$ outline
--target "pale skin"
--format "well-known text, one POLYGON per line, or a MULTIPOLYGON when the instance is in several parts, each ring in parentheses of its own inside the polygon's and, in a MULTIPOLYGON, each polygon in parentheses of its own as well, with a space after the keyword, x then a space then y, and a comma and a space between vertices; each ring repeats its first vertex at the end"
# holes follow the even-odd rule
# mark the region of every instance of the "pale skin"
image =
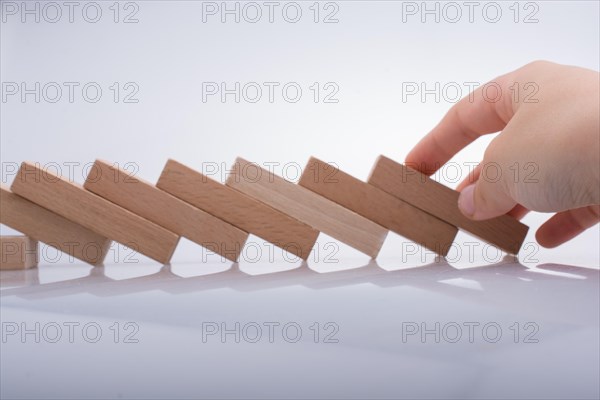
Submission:
POLYGON ((407 156, 406 163, 430 175, 462 149, 482 135, 500 132, 488 146, 480 164, 456 189, 460 191, 459 208, 467 217, 477 220, 489 219, 507 213, 520 219, 530 211, 549 212, 555 213, 536 231, 536 239, 544 247, 555 247, 571 239, 600 221, 600 74, 596 71, 542 61, 537 61, 492 80, 502 88, 503 96, 496 102, 488 100, 496 97, 483 95, 484 85, 454 105, 438 125, 417 144, 407 156), (482 174, 482 170, 494 172, 493 177, 482 174), (516 97, 514 89, 516 83, 520 88, 516 97), (528 90, 522 90, 526 83, 532 83, 528 90), (522 173, 515 175, 517 168, 522 173))

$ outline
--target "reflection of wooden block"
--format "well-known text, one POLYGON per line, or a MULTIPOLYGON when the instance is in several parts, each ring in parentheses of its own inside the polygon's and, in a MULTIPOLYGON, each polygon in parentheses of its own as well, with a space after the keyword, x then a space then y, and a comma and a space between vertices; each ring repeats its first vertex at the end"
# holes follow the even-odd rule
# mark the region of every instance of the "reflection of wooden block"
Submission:
POLYGON ((311 226, 336 239, 341 241, 374 258, 378 253, 387 235, 387 230, 379 225, 307 189, 292 183, 248 161, 238 158, 227 181, 227 185, 247 194, 311 226))
POLYGON ((383 156, 379 156, 368 180, 369 183, 431 214, 512 254, 518 253, 528 231, 528 227, 517 220, 507 215, 484 221, 475 221, 464 216, 458 207, 459 192, 447 187, 412 169, 383 156))
POLYGON ((11 187, 13 192, 101 235, 109 238, 162 263, 166 263, 170 260, 179 239, 177 235, 102 198, 84 189, 79 185, 67 181, 30 163, 22 163, 18 173, 11 187))
POLYGON ((166 165, 158 181, 157 187, 245 231, 255 235, 303 259, 307 259, 316 241, 319 232, 304 224, 254 199, 215 181, 173 160, 169 160, 166 165))
POLYGON ((37 240, 42 242, 76 258, 91 264, 97 264, 102 263, 111 245, 111 240, 104 237, 57 214, 35 204, 13 193, 7 187, 1 186, 0 191, 0 222, 37 240))
POLYGON ((457 233, 457 228, 373 186, 359 180, 341 171, 336 167, 312 157, 306 167, 299 181, 300 185, 349 209, 392 231, 397 233, 442 255, 446 255, 457 233))
POLYGON ((0 270, 10 270, 27 269, 38 266, 38 242, 26 236, 0 236, 0 270))
POLYGON ((189 239, 214 251, 232 261, 236 261, 249 234, 171 195, 140 179, 131 177, 125 172, 104 162, 97 160, 94 165, 93 173, 89 174, 83 187, 116 204, 173 232, 189 239))

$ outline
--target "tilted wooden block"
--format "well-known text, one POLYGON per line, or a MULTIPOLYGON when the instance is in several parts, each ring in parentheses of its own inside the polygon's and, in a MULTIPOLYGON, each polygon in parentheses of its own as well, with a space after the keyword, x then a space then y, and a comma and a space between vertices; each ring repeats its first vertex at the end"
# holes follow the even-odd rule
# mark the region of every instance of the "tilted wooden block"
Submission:
POLYGON ((173 160, 168 160, 157 184, 158 188, 167 192, 247 232, 255 235, 305 260, 308 258, 318 236, 319 232, 311 227, 248 196, 211 179, 173 160))
POLYGON ((388 232, 385 228, 305 188, 292 183, 248 161, 238 158, 227 181, 227 185, 251 196, 277 209, 370 256, 374 259, 379 252, 388 232))
POLYGON ((398 163, 384 156, 380 156, 371 172, 368 182, 373 185, 403 200, 488 242, 512 254, 518 253, 528 231, 528 227, 517 220, 507 215, 484 221, 475 221, 464 216, 458 207, 458 192, 441 184, 413 169, 398 163))
POLYGON ((116 241, 162 263, 167 263, 171 258, 179 239, 177 235, 84 189, 79 185, 75 184, 42 169, 31 163, 23 162, 11 187, 14 193, 27 199, 99 234, 116 241))
POLYGON ((130 177, 125 171, 97 159, 84 184, 84 188, 126 209, 198 244, 202 245, 230 260, 236 262, 247 238, 248 234, 234 226, 179 199, 147 182, 137 178, 130 177))
POLYGON ((437 253, 446 256, 457 233, 457 228, 403 201, 376 187, 351 176, 332 165, 311 157, 299 181, 300 185, 345 207, 396 233, 424 246, 437 253))
POLYGON ((103 262, 111 244, 111 240, 88 229, 11 192, 8 187, 0 186, 0 222, 39 241, 55 248, 78 259, 91 264, 98 264, 103 262))
POLYGON ((38 262, 38 242, 27 236, 21 236, 0 236, 0 270, 15 270, 32 268, 37 266, 38 262))

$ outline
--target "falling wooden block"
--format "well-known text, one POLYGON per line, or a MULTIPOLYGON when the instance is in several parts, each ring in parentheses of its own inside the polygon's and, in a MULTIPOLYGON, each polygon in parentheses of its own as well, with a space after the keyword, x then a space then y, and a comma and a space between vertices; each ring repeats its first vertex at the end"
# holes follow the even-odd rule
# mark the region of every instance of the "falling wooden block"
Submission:
POLYGON ((90 230, 11 192, 8 188, 2 185, 0 189, 0 222, 39 241, 55 248, 78 259, 91 264, 98 264, 103 262, 111 244, 111 240, 90 230))
POLYGON ((177 235, 84 189, 79 185, 68 181, 40 168, 32 163, 23 162, 11 187, 14 193, 27 199, 99 234, 116 241, 136 251, 162 263, 167 263, 171 258, 179 239, 177 235))
POLYGON ((256 200, 209 178, 173 160, 168 160, 157 183, 157 187, 188 203, 209 213, 247 232, 255 235, 305 260, 307 259, 317 239, 319 232, 311 227, 256 200))
POLYGON ((458 207, 459 192, 445 186, 435 181, 421 173, 380 155, 367 182, 373 185, 463 230, 512 254, 518 253, 528 231, 528 227, 512 217, 505 215, 488 220, 480 221, 471 220, 462 214, 458 207))
POLYGON ((210 249, 236 263, 249 234, 201 210, 138 178, 132 178, 125 171, 97 159, 84 184, 84 188, 128 210, 194 242, 210 249))
POLYGON ((387 230, 381 226, 305 188, 294 184, 248 161, 238 158, 235 163, 226 184, 259 200, 272 207, 281 211, 362 252, 375 259, 387 235, 387 230))
POLYGON ((353 177, 334 166, 312 157, 309 161, 299 181, 299 185, 304 187, 339 204, 344 207, 355 212, 388 229, 424 246, 437 253, 446 256, 457 233, 457 228, 405 202, 374 186, 353 177))
POLYGON ((0 236, 0 270, 16 270, 33 268, 37 266, 38 262, 38 242, 27 236, 24 236, 0 236))

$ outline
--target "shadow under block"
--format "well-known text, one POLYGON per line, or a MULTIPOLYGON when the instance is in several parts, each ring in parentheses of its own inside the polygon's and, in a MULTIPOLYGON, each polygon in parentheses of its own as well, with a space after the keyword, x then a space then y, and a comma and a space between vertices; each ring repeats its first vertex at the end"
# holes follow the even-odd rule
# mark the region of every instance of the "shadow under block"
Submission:
POLYGON ((209 249, 231 261, 236 262, 246 241, 248 234, 234 226, 179 199, 147 182, 131 177, 126 172, 97 159, 91 172, 84 183, 84 188, 128 210, 169 230, 209 249))
POLYGON ((38 263, 38 242, 27 236, 21 236, 0 236, 0 270, 18 270, 36 267, 38 263))
POLYGON ((80 186, 57 176, 30 163, 23 162, 11 187, 14 193, 56 213, 99 234, 122 244, 161 263, 168 263, 179 240, 179 236, 84 189, 80 186))
POLYGON ((305 188, 292 183, 248 161, 238 158, 235 163, 226 184, 259 200, 270 206, 283 212, 360 251, 374 258, 379 252, 387 235, 387 230, 381 226, 305 188))
POLYGON ((456 227, 429 214, 403 201, 376 187, 351 176, 332 165, 311 157, 299 181, 299 185, 304 187, 361 215, 370 220, 443 256, 447 254, 458 231, 456 227))
POLYGON ((14 229, 73 257, 93 265, 102 263, 111 245, 111 240, 90 230, 11 192, 6 186, 0 186, 0 222, 14 229))
POLYGON ((305 260, 308 258, 319 234, 317 230, 248 196, 222 184, 173 160, 168 160, 156 186, 182 200, 215 216, 249 233, 257 236, 305 260))
POLYGON ((463 230, 512 254, 517 254, 525 239, 528 227, 511 216, 505 215, 488 220, 480 221, 471 220, 462 214, 458 207, 459 192, 445 186, 417 171, 396 162, 384 156, 380 156, 373 168, 367 182, 463 230))

